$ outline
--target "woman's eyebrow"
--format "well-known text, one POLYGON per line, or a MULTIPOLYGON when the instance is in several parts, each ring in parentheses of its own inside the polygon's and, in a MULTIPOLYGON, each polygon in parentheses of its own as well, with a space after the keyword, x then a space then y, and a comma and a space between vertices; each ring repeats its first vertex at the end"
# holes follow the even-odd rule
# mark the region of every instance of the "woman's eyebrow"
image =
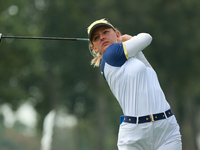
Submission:
MULTIPOLYGON (((111 28, 106 26, 104 27, 99 31, 101 32, 105 30, 111 28)), ((98 35, 98 32, 94 32, 92 35, 92 38, 97 35, 98 35)))
POLYGON ((101 31, 108 29, 110 29, 110 27, 106 27, 105 25, 104 29, 103 27, 101 31))

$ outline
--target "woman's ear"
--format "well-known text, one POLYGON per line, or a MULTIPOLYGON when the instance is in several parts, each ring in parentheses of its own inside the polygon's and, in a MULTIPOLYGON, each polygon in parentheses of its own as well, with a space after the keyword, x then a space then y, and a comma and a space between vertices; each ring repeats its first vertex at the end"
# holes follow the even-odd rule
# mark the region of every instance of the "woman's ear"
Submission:
POLYGON ((93 45, 92 44, 92 49, 97 52, 98 52, 98 49, 93 45))
POLYGON ((121 42, 121 35, 119 31, 117 30, 116 29, 117 42, 121 42))

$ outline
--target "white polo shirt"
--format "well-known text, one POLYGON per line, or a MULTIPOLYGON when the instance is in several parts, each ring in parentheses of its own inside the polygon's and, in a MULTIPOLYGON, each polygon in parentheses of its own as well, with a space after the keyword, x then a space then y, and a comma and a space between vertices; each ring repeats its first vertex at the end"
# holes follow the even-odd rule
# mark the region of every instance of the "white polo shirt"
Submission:
POLYGON ((109 86, 112 92, 118 101, 123 111, 124 115, 131 116, 141 116, 163 112, 169 109, 170 107, 160 86, 156 73, 146 59, 141 51, 148 46, 152 42, 152 38, 149 34, 145 33, 141 33, 125 42, 112 44, 107 49, 104 53, 102 58, 101 65, 101 71, 109 86))

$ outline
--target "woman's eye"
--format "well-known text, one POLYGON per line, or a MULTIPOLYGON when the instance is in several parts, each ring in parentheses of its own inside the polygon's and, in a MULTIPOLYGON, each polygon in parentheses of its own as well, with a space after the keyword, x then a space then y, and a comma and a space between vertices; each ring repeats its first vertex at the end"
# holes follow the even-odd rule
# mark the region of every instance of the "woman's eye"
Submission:
POLYGON ((109 31, 104 31, 104 35, 105 34, 109 31))
POLYGON ((96 36, 92 39, 94 39, 94 41, 98 39, 98 36, 96 36))

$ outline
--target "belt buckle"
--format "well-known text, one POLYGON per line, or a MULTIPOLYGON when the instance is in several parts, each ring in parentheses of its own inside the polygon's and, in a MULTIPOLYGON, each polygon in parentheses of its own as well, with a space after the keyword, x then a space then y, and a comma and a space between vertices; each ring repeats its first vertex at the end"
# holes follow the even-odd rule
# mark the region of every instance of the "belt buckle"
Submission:
POLYGON ((150 114, 151 123, 152 122, 154 122, 155 121, 153 115, 154 114, 150 114))

